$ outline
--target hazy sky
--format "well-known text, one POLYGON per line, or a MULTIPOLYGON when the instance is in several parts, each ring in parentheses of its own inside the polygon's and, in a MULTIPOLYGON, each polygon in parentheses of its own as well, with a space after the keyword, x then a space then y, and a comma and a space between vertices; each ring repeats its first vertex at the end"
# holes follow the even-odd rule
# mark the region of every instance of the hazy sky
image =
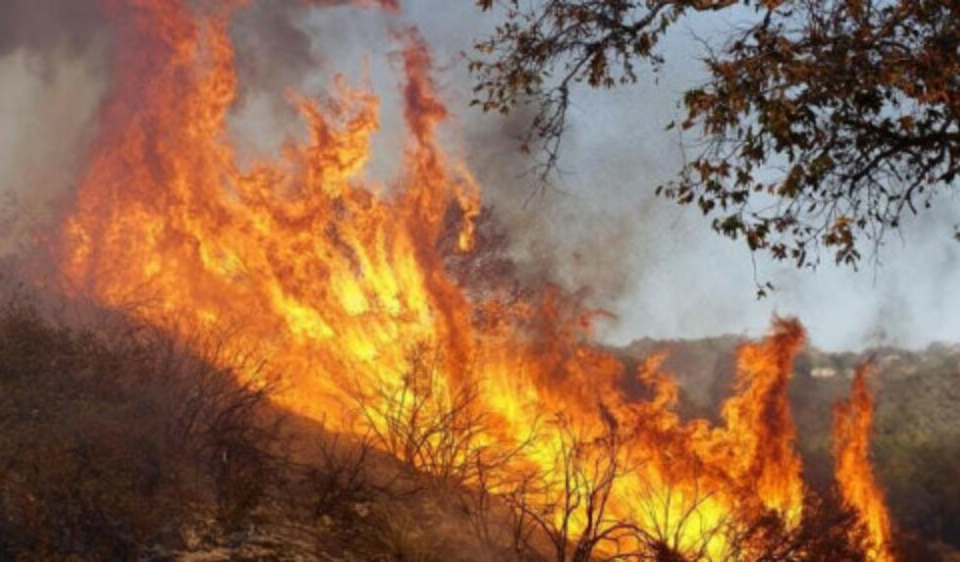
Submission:
MULTIPOLYGON (((684 209, 652 195, 656 185, 676 172, 681 161, 677 132, 664 132, 665 126, 680 115, 676 105, 683 91, 702 77, 694 36, 708 36, 731 22, 712 14, 697 18, 671 37, 663 50, 669 61, 657 84, 648 83, 615 91, 585 92, 577 99, 559 187, 564 193, 546 195, 562 202, 533 201, 524 209, 528 214, 561 206, 551 232, 565 240, 569 263, 581 268, 583 279, 607 269, 617 281, 598 284, 607 291, 596 295, 599 302, 615 311, 620 319, 605 332, 615 342, 627 342, 636 337, 694 337, 728 333, 762 333, 774 313, 796 315, 806 324, 813 344, 830 349, 850 349, 883 342, 915 347, 937 340, 960 341, 960 245, 951 238, 960 208, 955 197, 944 197, 937 211, 906 222, 902 237, 890 237, 880 254, 877 268, 866 262, 859 273, 832 265, 828 255, 817 271, 798 271, 759 256, 756 265, 760 278, 772 281, 779 289, 761 301, 756 300, 752 259, 744 244, 717 237, 697 209, 684 209)), ((443 57, 456 58, 457 50, 469 48, 465 43, 466 29, 489 29, 491 18, 477 18, 468 2, 454 9, 446 2, 426 0, 413 3, 410 18, 419 23, 443 57)), ((504 162, 517 163, 503 153, 513 147, 505 146, 494 149, 504 162)), ((480 153, 492 147, 480 145, 480 153)))
MULTIPOLYGON (((289 86, 318 94, 336 70, 357 82, 368 67, 373 87, 384 93, 383 118, 385 133, 376 140, 378 153, 393 154, 400 125, 394 93, 400 78, 388 54, 397 48, 385 30, 400 24, 416 24, 434 47, 438 65, 437 81, 455 116, 446 134, 452 150, 465 154, 485 188, 485 196, 518 239, 516 253, 528 269, 546 271, 572 286, 591 286, 593 304, 615 311, 619 318, 603 332, 614 343, 639 337, 695 337, 728 333, 761 333, 774 313, 798 315, 808 328, 813 344, 830 349, 848 349, 881 342, 917 347, 935 340, 960 341, 960 245, 951 240, 959 206, 951 197, 936 212, 908 222, 901 238, 889 238, 876 269, 868 264, 858 273, 824 264, 816 271, 798 271, 757 258, 758 275, 779 287, 768 299, 756 301, 752 259, 744 245, 716 237, 699 213, 653 197, 652 190, 679 167, 679 137, 662 129, 679 114, 676 104, 683 89, 700 77, 692 33, 706 34, 725 25, 724 20, 701 17, 690 24, 691 30, 674 34, 664 48, 670 62, 656 85, 648 83, 610 92, 582 92, 575 102, 572 127, 556 187, 523 205, 534 184, 523 172, 529 164, 509 139, 521 120, 489 118, 467 108, 471 85, 459 54, 470 48, 471 38, 491 29, 494 17, 478 13, 472 1, 406 0, 400 17, 349 8, 328 8, 293 16, 274 7, 280 2, 259 0, 236 27, 241 75, 249 81, 234 121, 234 134, 248 140, 243 149, 254 152, 269 150, 289 129, 288 114, 279 95, 289 86)), ((104 64, 103 33, 86 0, 56 0, 81 7, 71 11, 44 10, 53 0, 4 0, 13 16, 0 28, 0 191, 4 197, 14 195, 26 208, 40 209, 49 194, 70 188, 81 162, 97 105, 110 80, 104 64), (28 33, 32 26, 41 26, 45 34, 28 33)), ((392 160, 386 157, 378 166, 388 171, 392 160)))

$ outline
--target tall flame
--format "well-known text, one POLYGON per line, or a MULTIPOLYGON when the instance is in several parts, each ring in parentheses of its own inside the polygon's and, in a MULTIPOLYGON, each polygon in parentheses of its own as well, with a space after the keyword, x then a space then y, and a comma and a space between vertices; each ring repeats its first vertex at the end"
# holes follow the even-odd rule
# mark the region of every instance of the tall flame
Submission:
POLYGON ((882 492, 873 475, 873 468, 870 458, 870 438, 873 416, 873 400, 867 382, 872 369, 869 364, 862 364, 857 368, 849 398, 836 406, 834 416, 834 455, 836 466, 836 477, 844 502, 856 511, 871 544, 871 559, 887 562, 894 559, 890 551, 891 537, 891 526, 882 492))
MULTIPOLYGON (((617 430, 616 466, 628 467, 609 489, 609 514, 636 525, 672 549, 724 555, 727 539, 723 530, 745 512, 776 511, 792 526, 798 522, 804 492, 786 393, 794 356, 805 337, 796 321, 777 321, 769 339, 740 349, 736 395, 723 408, 723 426, 713 427, 703 420, 683 422, 674 411, 678 388, 653 359, 637 375, 654 391, 651 400, 633 401, 623 392, 624 365, 590 344, 591 316, 560 290, 548 288, 529 298, 506 297, 504 289, 469 290, 450 273, 451 254, 475 254, 475 222, 481 207, 480 188, 463 161, 443 151, 434 134, 448 114, 430 79, 430 50, 414 31, 403 32, 404 114, 408 131, 399 176, 386 183, 367 178, 371 136, 378 130, 378 97, 337 80, 333 97, 321 102, 299 97, 296 102, 310 133, 306 142, 289 142, 280 161, 240 166, 227 133, 226 120, 238 87, 228 23, 242 1, 210 2, 199 8, 187 0, 108 0, 106 6, 117 27, 116 88, 102 112, 99 138, 77 195, 76 209, 64 224, 62 270, 68 286, 185 335, 213 326, 231 330, 236 347, 256 346, 286 379, 280 401, 299 414, 320 418, 357 398, 404 385, 411 375, 411 350, 434 348, 438 391, 453 396, 460 388, 477 387, 478 408, 490 421, 481 437, 492 448, 527 442, 546 418, 561 419, 569 432, 590 438, 617 430)), ((562 431, 547 432, 524 451, 522 463, 550 477, 565 449, 562 431)))
POLYGON ((796 434, 787 397, 788 384, 791 378, 794 357, 804 343, 805 333, 797 320, 777 320, 770 338, 760 344, 749 344, 742 347, 738 356, 739 375, 736 386, 737 394, 724 405, 723 414, 728 426, 733 429, 734 446, 740 450, 739 459, 748 463, 738 467, 749 486, 755 486, 759 496, 767 507, 786 515, 789 522, 798 523, 803 499, 803 486, 801 478, 801 462, 794 448, 796 434))

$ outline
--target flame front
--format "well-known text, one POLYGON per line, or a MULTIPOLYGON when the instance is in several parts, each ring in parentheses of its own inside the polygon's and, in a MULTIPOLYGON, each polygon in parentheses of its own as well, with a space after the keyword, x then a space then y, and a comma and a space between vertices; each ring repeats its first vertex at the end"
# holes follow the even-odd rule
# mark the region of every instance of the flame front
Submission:
POLYGON ((836 467, 836 476, 843 499, 849 507, 855 510, 866 531, 867 537, 871 544, 871 559, 887 562, 895 559, 890 552, 891 538, 891 526, 882 493, 873 475, 869 443, 873 417, 873 400, 867 382, 870 372, 870 365, 864 364, 857 368, 850 397, 835 407, 834 428, 834 455, 836 467))
MULTIPOLYGON (((673 409, 679 389, 652 359, 637 375, 656 392, 648 401, 631 401, 623 391, 623 364, 590 345, 590 317, 559 289, 542 289, 535 298, 506 298, 500 289, 470 291, 449 272, 451 253, 470 256, 474 249, 474 222, 481 208, 480 189, 464 162, 442 150, 434 135, 448 113, 432 87, 429 50, 414 32, 403 33, 404 111, 408 132, 399 175, 390 182, 372 182, 366 177, 371 137, 378 129, 378 97, 338 81, 332 99, 320 103, 300 97, 296 102, 310 131, 308 141, 288 144, 280 161, 240 166, 227 134, 226 117, 237 96, 237 77, 228 26, 241 2, 222 2, 199 9, 186 0, 111 0, 105 5, 117 29, 116 88, 102 112, 99 136, 72 215, 64 223, 62 269, 70 290, 89 293, 110 306, 128 307, 145 320, 163 325, 185 336, 212 327, 229 331, 238 350, 254 345, 285 378, 280 402, 300 414, 341 424, 334 429, 351 431, 351 423, 333 416, 358 396, 377 401, 378 392, 408 383, 413 350, 431 349, 438 392, 452 396, 465 387, 477 388, 476 407, 489 421, 480 437, 486 448, 507 450, 531 440, 510 470, 535 469, 547 479, 558 473, 566 445, 559 427, 592 443, 615 427, 617 449, 606 461, 628 468, 610 485, 608 516, 630 522, 673 551, 720 559, 728 552, 728 532, 744 515, 773 509, 791 526, 799 522, 804 492, 786 393, 794 355, 805 339, 798 323, 778 320, 770 338, 740 349, 736 395, 723 408, 724 425, 712 428, 704 421, 682 422, 673 409)), ((842 478, 865 482, 856 453, 839 465, 842 478)), ((577 515, 572 524, 581 533, 591 522, 577 515)), ((862 495, 876 490, 870 487, 850 497, 860 507, 862 495)))

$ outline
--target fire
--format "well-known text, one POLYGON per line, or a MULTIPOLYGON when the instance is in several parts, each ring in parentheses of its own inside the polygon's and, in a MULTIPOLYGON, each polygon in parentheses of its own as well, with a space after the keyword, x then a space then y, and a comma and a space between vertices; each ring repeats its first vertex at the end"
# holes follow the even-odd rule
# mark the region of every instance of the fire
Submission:
POLYGON ((787 398, 787 387, 792 374, 793 358, 803 344, 805 336, 802 328, 797 321, 776 321, 772 335, 762 344, 750 344, 742 347, 738 356, 739 375, 736 395, 725 404, 723 414, 731 433, 734 447, 740 449, 738 460, 747 463, 737 467, 748 486, 756 486, 757 493, 766 507, 784 514, 789 522, 798 523, 803 496, 803 486, 801 478, 801 462, 794 448, 796 435, 787 398))
POLYGON ((873 560, 890 561, 894 559, 890 552, 891 536, 891 526, 882 493, 873 475, 873 468, 870 460, 869 441, 873 417, 873 400, 867 383, 871 370, 869 364, 862 364, 856 372, 850 397, 835 407, 834 428, 834 455, 836 467, 836 476, 844 501, 856 511, 871 543, 873 560))
MULTIPOLYGON (((484 416, 483 431, 472 438, 494 452, 529 443, 506 470, 514 476, 534 470, 546 483, 563 475, 565 461, 594 468, 591 476, 616 475, 600 488, 609 498, 604 517, 629 522, 659 548, 720 558, 731 552, 730 538, 739 521, 772 510, 793 527, 800 521, 804 490, 786 393, 794 355, 804 342, 803 330, 796 321, 777 321, 769 338, 740 349, 736 394, 722 409, 724 424, 716 428, 701 420, 685 422, 673 411, 679 389, 653 359, 636 374, 654 391, 650 400, 633 401, 623 391, 624 365, 591 345, 591 316, 560 290, 547 287, 526 298, 515 298, 498 286, 472 290, 450 272, 451 255, 474 255, 482 191, 463 161, 443 150, 434 135, 448 114, 430 79, 430 51, 413 30, 400 34, 405 85, 402 93, 408 133, 399 176, 385 183, 367 178, 371 137, 378 129, 378 97, 340 81, 328 100, 295 99, 309 132, 307 141, 289 142, 280 161, 240 165, 224 125, 239 87, 228 26, 242 2, 213 2, 198 8, 186 0, 111 0, 105 5, 118 30, 115 91, 102 111, 99 139, 78 191, 75 211, 64 223, 61 266, 67 286, 185 335, 212 327, 228 331, 237 349, 256 348, 285 379, 280 402, 301 415, 326 419, 357 399, 368 400, 368 422, 383 428, 386 414, 376 401, 396 398, 389 412, 404 412, 427 380, 443 405, 470 391, 469 409, 484 416), (410 365, 415 349, 422 363, 410 365)), ((852 503, 864 509, 882 507, 875 493, 861 449, 843 448, 839 473, 852 503)), ((574 534, 596 531, 590 512, 569 516, 574 534)), ((850 439, 866 436, 857 424, 842 433, 850 439)), ((535 500, 549 504, 551 491, 542 489, 535 500)), ((351 432, 354 422, 345 418, 336 429, 351 432)))

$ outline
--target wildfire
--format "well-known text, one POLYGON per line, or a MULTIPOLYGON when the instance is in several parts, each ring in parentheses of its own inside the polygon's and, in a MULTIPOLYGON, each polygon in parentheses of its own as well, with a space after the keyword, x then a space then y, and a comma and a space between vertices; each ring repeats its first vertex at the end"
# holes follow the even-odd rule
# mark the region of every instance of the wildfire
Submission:
POLYGON ((836 476, 844 501, 856 510, 867 532, 871 544, 873 560, 890 561, 894 559, 889 550, 891 539, 891 527, 882 493, 873 475, 873 468, 870 460, 869 441, 873 416, 873 401, 867 382, 870 372, 870 365, 864 364, 857 369, 853 383, 851 397, 835 407, 834 428, 834 455, 836 467, 836 476))
MULTIPOLYGON (((800 521, 804 490, 786 393, 794 356, 805 337, 796 321, 777 321, 770 338, 740 349, 736 394, 722 409, 724 424, 716 428, 701 420, 685 422, 673 411, 678 388, 653 359, 637 374, 655 393, 648 401, 633 401, 623 391, 624 365, 591 345, 590 317, 559 289, 546 288, 523 299, 496 285, 475 290, 451 273, 451 256, 476 257, 475 224, 481 208, 481 192, 465 163, 442 149, 434 134, 448 114, 430 79, 430 52, 414 31, 402 34, 404 116, 408 130, 401 173, 388 183, 367 178, 371 137, 378 129, 378 97, 340 82, 328 101, 296 101, 310 134, 306 142, 289 142, 280 161, 240 166, 224 125, 239 86, 228 27, 239 2, 214 2, 201 9, 186 0, 116 0, 105 5, 116 26, 116 88, 102 112, 99 138, 77 196, 76 209, 64 224, 62 270, 69 286, 112 306, 128 307, 143 318, 187 335, 210 326, 229 330, 238 349, 255 346, 285 378, 281 402, 298 413, 320 419, 360 399, 368 401, 367 422, 384 425, 387 414, 408 407, 426 380, 445 404, 470 395, 469 410, 483 415, 482 431, 476 437, 486 450, 508 450, 529 442, 508 469, 518 474, 534 470, 548 483, 572 460, 595 468, 591 482, 610 497, 604 517, 629 522, 666 549, 720 558, 728 554, 738 522, 771 509, 792 527, 800 521), (570 447, 569 436, 591 447, 570 447)), ((840 416, 842 442, 838 474, 850 501, 867 515, 870 527, 887 525, 865 455, 869 413, 840 416)), ((570 516, 576 535, 597 526, 589 512, 570 516)), ((355 422, 327 417, 349 432, 355 422)), ((857 393, 853 403, 857 413, 868 398, 857 393)), ((551 491, 541 490, 536 500, 549 504, 551 491)))

